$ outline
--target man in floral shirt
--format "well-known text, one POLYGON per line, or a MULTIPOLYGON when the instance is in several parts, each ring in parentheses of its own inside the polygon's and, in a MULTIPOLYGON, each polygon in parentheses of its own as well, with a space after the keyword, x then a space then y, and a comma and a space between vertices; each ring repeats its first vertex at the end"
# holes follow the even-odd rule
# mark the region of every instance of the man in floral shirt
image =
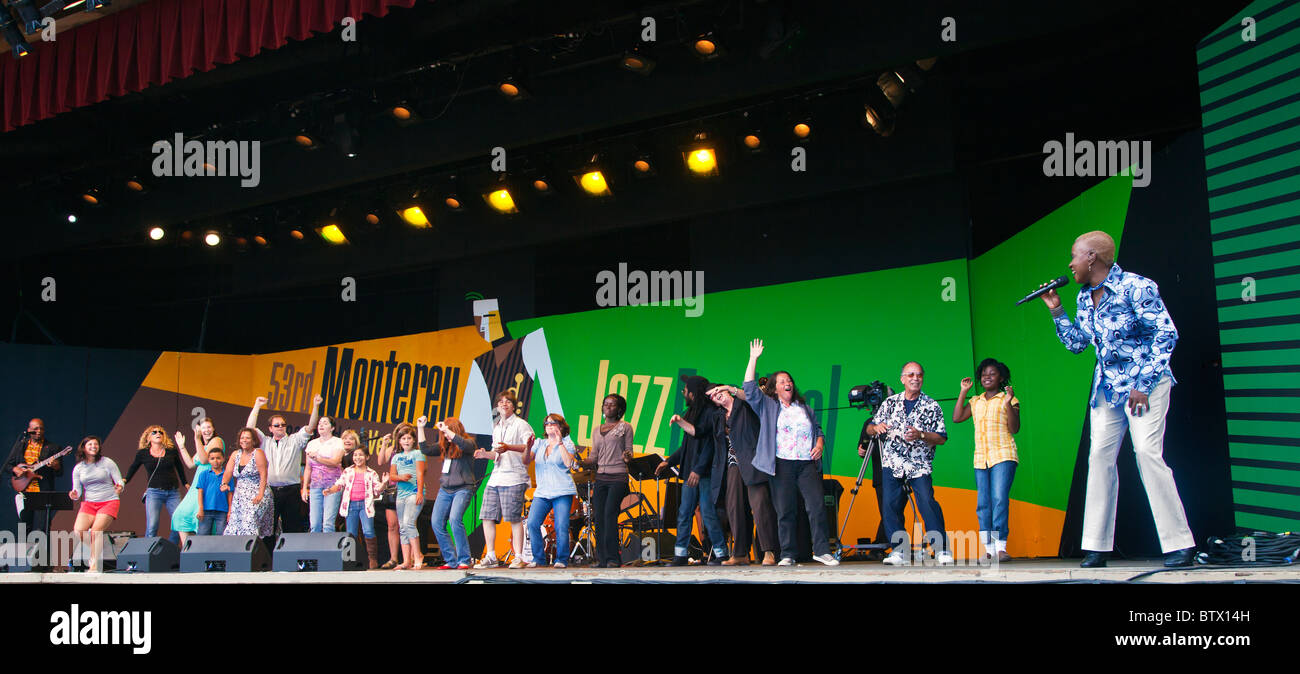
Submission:
POLYGON ((885 533, 895 540, 903 531, 903 543, 895 546, 883 563, 891 565, 907 565, 910 555, 910 542, 903 520, 899 515, 902 511, 901 501, 905 501, 904 484, 908 484, 916 498, 916 503, 927 528, 927 538, 940 542, 935 559, 941 564, 953 564, 953 558, 948 548, 942 510, 934 497, 932 474, 935 447, 947 441, 943 410, 937 402, 921 391, 925 371, 918 362, 909 362, 902 369, 903 392, 885 399, 878 408, 867 430, 867 435, 882 435, 881 477, 884 500, 885 533))
POLYGON ((1163 438, 1174 377, 1168 363, 1179 335, 1153 281, 1121 269, 1114 261, 1115 243, 1107 233, 1096 231, 1083 234, 1073 244, 1069 266, 1076 282, 1084 286, 1078 294, 1076 320, 1069 319, 1055 290, 1041 295, 1052 314, 1058 337, 1070 352, 1078 354, 1093 344, 1098 355, 1090 397, 1091 443, 1082 542, 1086 554, 1081 567, 1104 567, 1113 543, 1117 501, 1116 460, 1126 425, 1131 433, 1140 476, 1145 486, 1167 566, 1188 566, 1194 559, 1195 545, 1171 470, 1163 459, 1163 438))

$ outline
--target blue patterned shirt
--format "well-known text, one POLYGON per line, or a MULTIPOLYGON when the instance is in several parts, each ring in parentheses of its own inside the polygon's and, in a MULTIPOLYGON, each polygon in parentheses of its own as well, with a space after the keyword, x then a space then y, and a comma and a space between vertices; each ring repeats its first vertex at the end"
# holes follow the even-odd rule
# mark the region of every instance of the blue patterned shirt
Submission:
POLYGON ((1080 353, 1091 344, 1096 348, 1097 360, 1090 397, 1090 405, 1097 408, 1104 401, 1110 408, 1124 405, 1133 389, 1149 395, 1163 376, 1173 377, 1169 362, 1178 337, 1178 332, 1160 296, 1156 282, 1136 274, 1125 272, 1115 263, 1102 283, 1103 295, 1099 305, 1094 307, 1090 290, 1086 287, 1080 290, 1077 300, 1077 321, 1073 321, 1059 308, 1052 314, 1059 340, 1073 353, 1080 353))

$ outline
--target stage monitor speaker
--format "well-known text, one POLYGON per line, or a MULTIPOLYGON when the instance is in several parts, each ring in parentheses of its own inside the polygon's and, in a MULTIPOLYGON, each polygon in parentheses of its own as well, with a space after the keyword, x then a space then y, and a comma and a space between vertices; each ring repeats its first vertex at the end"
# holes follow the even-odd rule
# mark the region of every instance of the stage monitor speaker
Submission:
POLYGON ((641 540, 637 537, 632 535, 627 535, 621 542, 619 547, 620 557, 620 562, 624 564, 641 561, 643 544, 641 540))
POLYGON ((180 553, 178 546, 165 538, 154 536, 154 537, 131 538, 116 556, 117 570, 135 572, 169 572, 178 570, 180 553))
POLYGON ((674 534, 658 530, 651 530, 633 534, 639 537, 641 542, 639 560, 647 563, 662 560, 671 560, 674 555, 674 550, 676 538, 674 534))
POLYGON ((289 572, 308 571, 341 571, 360 570, 362 566, 357 541, 352 535, 346 532, 328 532, 324 533, 283 533, 277 541, 272 553, 272 570, 289 572))
POLYGON ((268 571, 271 566, 271 558, 260 538, 255 536, 236 536, 196 535, 189 537, 184 548, 180 554, 180 569, 183 573, 268 571))

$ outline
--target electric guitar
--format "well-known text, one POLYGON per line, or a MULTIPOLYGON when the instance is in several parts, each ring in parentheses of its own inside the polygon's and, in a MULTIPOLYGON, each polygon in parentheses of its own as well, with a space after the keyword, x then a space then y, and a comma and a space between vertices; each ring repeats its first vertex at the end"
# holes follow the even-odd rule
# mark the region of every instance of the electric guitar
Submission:
POLYGON ((33 480, 39 478, 35 472, 63 456, 73 451, 72 446, 68 446, 59 452, 41 461, 34 465, 20 464, 15 468, 23 469, 24 473, 20 476, 11 478, 11 483, 15 492, 24 492, 33 480))

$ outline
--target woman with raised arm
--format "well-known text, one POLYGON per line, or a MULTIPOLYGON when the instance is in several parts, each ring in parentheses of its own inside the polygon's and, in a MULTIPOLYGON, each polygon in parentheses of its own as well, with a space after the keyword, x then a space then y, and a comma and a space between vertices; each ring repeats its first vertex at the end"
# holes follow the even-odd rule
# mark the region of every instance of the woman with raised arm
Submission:
POLYGON ((151 425, 144 430, 139 441, 139 448, 123 480, 128 483, 139 469, 147 471, 147 482, 144 497, 146 512, 146 527, 145 536, 149 537, 157 535, 162 509, 165 504, 170 514, 176 511, 180 502, 180 488, 186 483, 180 467, 181 463, 172 440, 168 438, 164 428, 159 425, 151 425))
POLYGON ((171 521, 171 529, 180 534, 180 545, 184 546, 188 536, 194 533, 198 527, 197 513, 199 509, 198 492, 194 487, 204 473, 211 471, 208 452, 215 448, 224 449, 224 441, 215 434, 214 423, 211 418, 204 418, 194 430, 194 453, 192 457, 187 451, 185 445, 185 437, 179 430, 175 435, 179 456, 188 469, 195 470, 190 488, 173 514, 171 521))
MULTIPOLYGON (((268 539, 274 534, 274 506, 268 492, 268 464, 266 456, 260 448, 260 438, 253 428, 243 428, 238 433, 238 447, 227 462, 220 486, 222 492, 229 492, 234 479, 234 491, 224 535, 250 535, 268 539)), ((273 541, 267 544, 273 548, 273 541)))
POLYGON ((987 558, 997 557, 1000 563, 1011 559, 1006 547, 1010 503, 1009 494, 1018 463, 1017 447, 1013 435, 1020 430, 1020 402, 1015 397, 1011 384, 1009 367, 993 358, 985 358, 975 370, 985 393, 972 398, 967 404, 966 396, 972 387, 972 377, 963 378, 953 414, 954 424, 974 417, 974 466, 977 489, 977 517, 980 527, 980 537, 987 558))
POLYGON ((69 498, 74 501, 84 498, 75 520, 74 531, 82 540, 83 550, 90 550, 89 558, 85 560, 88 572, 100 572, 99 563, 102 557, 103 533, 117 517, 120 504, 119 494, 125 485, 118 467, 112 459, 101 455, 101 440, 96 436, 86 436, 78 446, 77 455, 79 461, 73 470, 72 489, 69 493, 69 498))
POLYGON ((628 482, 629 478, 628 465, 632 458, 634 428, 622 419, 627 407, 626 399, 617 394, 610 394, 602 402, 602 411, 605 422, 592 430, 592 446, 587 459, 581 464, 596 470, 592 507, 596 517, 596 568, 619 568, 621 564, 618 530, 618 518, 623 500, 629 493, 628 482))
MULTIPOLYGON (((393 434, 390 433, 382 437, 377 456, 378 471, 386 484, 380 496, 379 504, 384 512, 389 559, 380 566, 379 570, 393 570, 400 562, 400 524, 397 516, 396 503, 397 484, 389 479, 393 458, 399 453, 393 441, 393 434)), ((399 424, 398 429, 407 424, 399 424)))
POLYGON ((332 532, 336 530, 336 514, 342 494, 324 495, 324 491, 335 483, 341 475, 345 452, 342 439, 337 436, 338 428, 333 417, 321 416, 317 424, 318 437, 308 443, 304 452, 307 460, 302 479, 302 496, 304 501, 309 503, 309 531, 314 532, 332 532))
POLYGON ((549 414, 544 421, 545 437, 536 439, 523 455, 524 464, 536 461, 535 473, 537 481, 527 523, 532 549, 533 561, 526 566, 533 569, 545 565, 545 543, 540 527, 548 514, 552 512, 556 539, 554 568, 566 568, 570 551, 568 521, 573 499, 577 496, 576 487, 571 472, 576 463, 576 450, 569 436, 569 426, 561 415, 549 414))
POLYGON ((760 429, 759 417, 745 401, 743 391, 733 386, 719 385, 706 392, 724 413, 724 422, 715 431, 715 451, 713 475, 726 477, 714 481, 712 501, 724 500, 734 542, 732 554, 722 565, 747 565, 756 529, 759 548, 763 553, 762 564, 769 566, 777 564, 778 541, 775 512, 772 503, 769 475, 755 469, 754 460, 760 429), (753 527, 749 526, 752 513, 753 527))
POLYGON ((441 456, 443 464, 439 479, 440 483, 432 514, 431 528, 438 541, 444 562, 438 569, 469 569, 472 558, 466 533, 464 515, 470 504, 477 488, 478 480, 474 470, 475 441, 468 436, 462 423, 454 416, 436 424, 437 438, 435 442, 426 442, 425 431, 428 419, 422 415, 416 422, 417 433, 420 450, 425 456, 441 456), (448 523, 452 531, 448 535, 448 523))
POLYGON ((774 497, 781 553, 779 565, 788 566, 795 563, 797 516, 797 498, 803 497, 812 539, 813 559, 828 566, 838 565, 839 561, 829 553, 829 536, 825 513, 821 458, 824 447, 824 436, 815 416, 799 392, 789 372, 777 371, 770 375, 762 389, 755 380, 757 363, 765 348, 761 339, 750 342, 750 355, 743 383, 745 399, 760 419, 760 431, 753 464, 756 469, 774 477, 774 497))

